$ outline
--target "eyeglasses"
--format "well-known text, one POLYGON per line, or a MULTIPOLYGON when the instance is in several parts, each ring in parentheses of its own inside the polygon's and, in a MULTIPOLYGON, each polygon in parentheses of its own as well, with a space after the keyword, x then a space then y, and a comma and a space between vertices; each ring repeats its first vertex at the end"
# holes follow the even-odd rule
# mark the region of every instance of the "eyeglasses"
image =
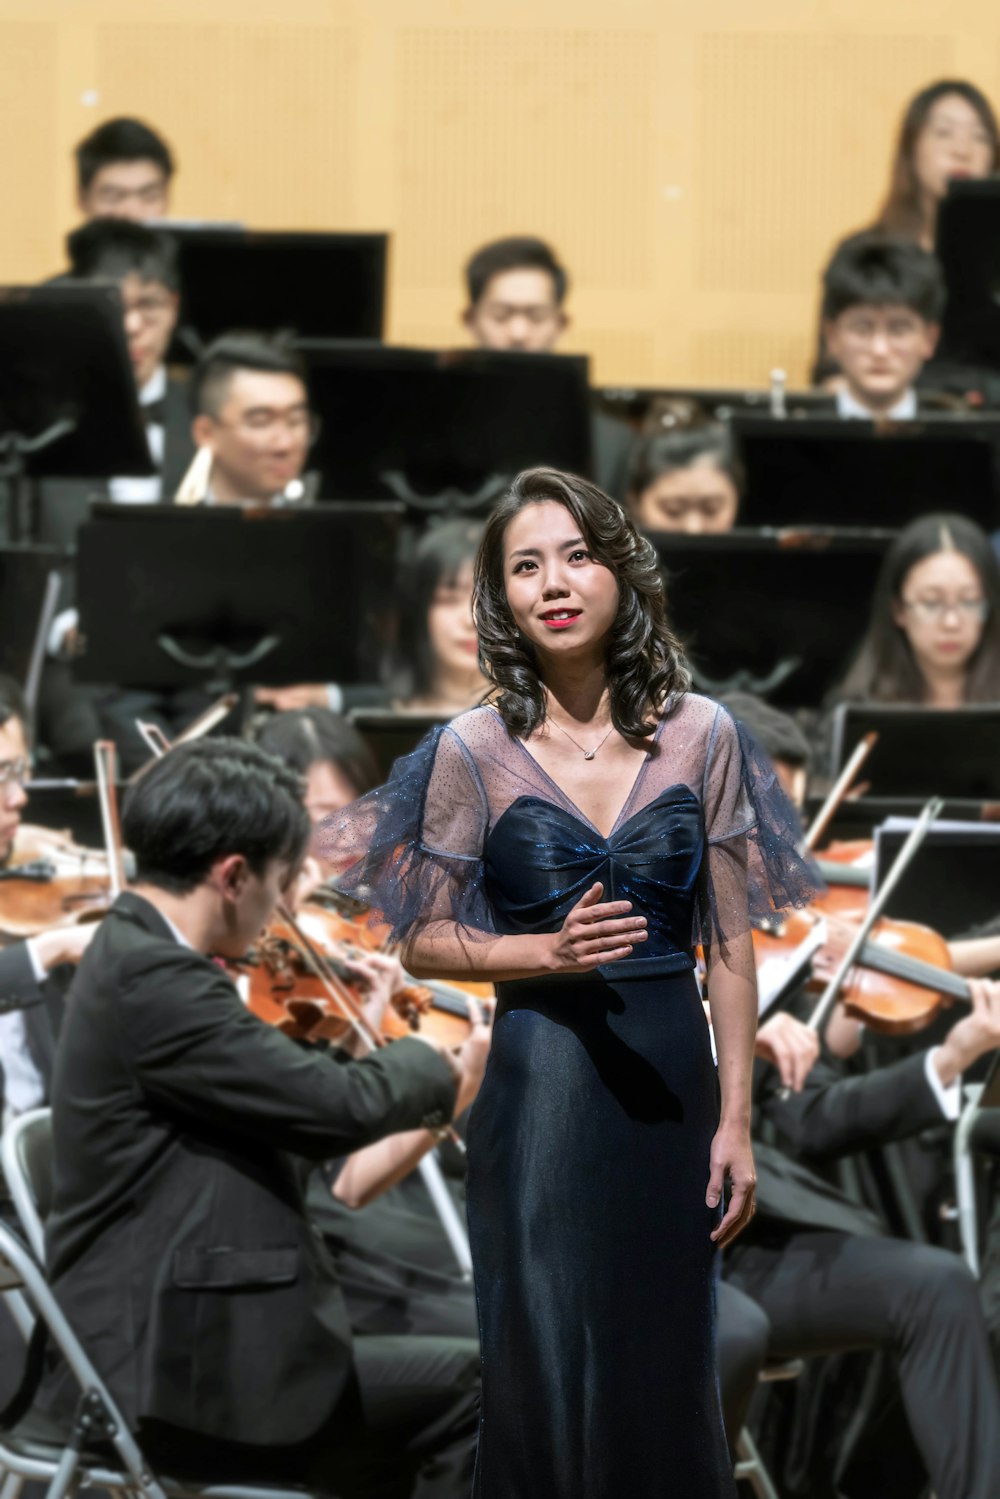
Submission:
POLYGON ((956 599, 958 600, 929 599, 903 600, 904 607, 929 623, 936 623, 948 613, 953 612, 968 620, 985 621, 989 613, 989 604, 983 599, 956 599))
POLYGON ((21 757, 12 761, 0 761, 0 788, 5 789, 15 786, 23 787, 30 778, 31 770, 31 763, 27 758, 21 757))
POLYGON ((307 410, 296 410, 284 412, 265 408, 257 408, 244 414, 237 421, 230 423, 217 420, 217 425, 255 439, 271 437, 278 429, 284 428, 290 436, 313 443, 319 434, 320 422, 318 416, 307 410))
POLYGON ((870 345, 881 336, 889 343, 895 346, 904 345, 919 337, 923 331, 920 322, 909 317, 889 318, 883 323, 870 319, 854 321, 845 321, 842 326, 842 334, 856 345, 870 345))
POLYGON ((123 309, 126 319, 131 315, 137 315, 146 323, 159 321, 169 315, 173 307, 173 301, 165 297, 150 295, 125 304, 123 309))

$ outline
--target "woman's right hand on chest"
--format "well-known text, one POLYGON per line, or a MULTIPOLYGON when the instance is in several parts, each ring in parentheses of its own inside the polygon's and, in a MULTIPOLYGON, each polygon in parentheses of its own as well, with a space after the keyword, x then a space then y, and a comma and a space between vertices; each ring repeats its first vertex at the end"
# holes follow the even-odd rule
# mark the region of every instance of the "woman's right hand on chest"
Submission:
POLYGON ((647 936, 645 917, 633 913, 631 901, 603 902, 604 886, 596 881, 568 913, 560 930, 546 937, 550 960, 548 966, 550 972, 582 972, 628 957, 636 944, 644 942, 647 936))

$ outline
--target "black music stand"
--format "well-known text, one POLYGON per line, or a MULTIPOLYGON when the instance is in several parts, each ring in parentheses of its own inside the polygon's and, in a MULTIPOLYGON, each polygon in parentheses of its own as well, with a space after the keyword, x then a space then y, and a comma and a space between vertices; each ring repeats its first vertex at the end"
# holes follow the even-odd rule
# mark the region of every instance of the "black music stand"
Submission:
POLYGON ((935 249, 946 281, 947 293, 940 343, 931 368, 940 363, 981 368, 1000 374, 1000 178, 950 181, 948 192, 939 209, 935 249))
MULTIPOLYGON (((670 408, 677 413, 677 426, 684 428, 729 421, 734 417, 749 414, 772 415, 772 396, 769 390, 759 390, 692 387, 605 386, 595 388, 593 394, 598 409, 635 427, 642 427, 655 403, 670 408)), ((783 400, 787 417, 791 419, 834 414, 836 400, 828 391, 784 391, 783 400)))
POLYGON ((921 799, 939 795, 947 800, 1000 805, 1000 705, 973 705, 947 711, 896 705, 842 703, 835 711, 833 737, 833 774, 838 775, 862 737, 873 730, 879 737, 859 773, 873 798, 921 799))
POLYGON ((386 233, 323 233, 252 231, 236 227, 199 227, 163 225, 178 244, 182 298, 178 328, 171 351, 172 362, 190 363, 212 339, 232 329, 284 330, 302 339, 382 339, 388 242, 386 233))
POLYGON ((486 513, 518 470, 539 464, 589 474, 591 461, 588 367, 585 357, 470 350, 448 352, 329 343, 307 348, 311 402, 322 423, 310 462, 322 475, 321 496, 330 499, 397 499, 417 513, 486 513))
POLYGON ((997 452, 1000 447, 1000 423, 972 416, 921 418, 878 428, 867 421, 839 419, 776 420, 767 417, 737 416, 731 424, 746 480, 740 519, 744 526, 870 527, 893 532, 923 514, 936 511, 961 512, 990 532, 1000 524, 997 490, 997 452))
POLYGON ((311 681, 367 682, 377 678, 393 612, 397 536, 402 506, 374 505, 295 509, 230 506, 117 506, 103 503, 80 529, 77 570, 80 625, 86 644, 75 670, 79 679, 146 688, 204 687, 214 694, 253 684, 282 686, 311 681))
POLYGON ((411 753, 430 730, 449 721, 449 716, 421 712, 409 713, 396 710, 369 708, 356 708, 347 715, 362 735, 371 751, 382 776, 387 779, 396 760, 402 756, 411 753))
POLYGON ((0 288, 0 483, 8 487, 7 513, 0 520, 0 536, 18 542, 32 533, 23 491, 25 478, 104 478, 117 472, 144 476, 154 473, 126 343, 120 293, 116 287, 66 282, 57 285, 0 288))
MULTIPOLYGON (((890 897, 884 911, 887 916, 923 923, 951 938, 1000 917, 1000 823, 940 820, 930 828, 919 850, 890 897)), ((913 818, 895 816, 884 821, 875 829, 875 857, 873 887, 877 891, 913 825, 913 818)))
POLYGON ((839 681, 864 630, 867 609, 886 544, 884 538, 866 533, 760 533, 738 529, 725 534, 692 536, 665 532, 649 533, 662 563, 669 620, 689 656, 697 686, 719 697, 733 691, 748 691, 792 707, 820 706, 828 690, 839 681))

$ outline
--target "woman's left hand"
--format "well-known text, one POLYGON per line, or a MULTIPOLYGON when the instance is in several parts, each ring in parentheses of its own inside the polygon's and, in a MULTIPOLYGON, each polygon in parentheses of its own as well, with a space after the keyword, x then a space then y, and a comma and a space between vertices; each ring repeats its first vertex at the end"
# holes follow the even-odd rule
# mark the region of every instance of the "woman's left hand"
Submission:
POLYGON ((721 1124, 712 1142, 710 1180, 706 1196, 707 1206, 717 1208, 722 1199, 725 1181, 730 1183, 730 1202, 723 1218, 710 1237, 721 1248, 725 1248, 744 1230, 755 1212, 756 1177, 749 1131, 745 1126, 729 1126, 721 1124))

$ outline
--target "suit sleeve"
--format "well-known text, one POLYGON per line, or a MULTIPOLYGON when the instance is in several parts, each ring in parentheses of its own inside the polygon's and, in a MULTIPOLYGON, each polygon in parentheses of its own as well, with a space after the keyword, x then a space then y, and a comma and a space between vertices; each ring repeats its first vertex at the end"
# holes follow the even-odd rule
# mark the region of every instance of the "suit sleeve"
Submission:
POLYGON ((903 1139, 942 1122, 942 1111, 926 1077, 924 1052, 863 1075, 841 1077, 831 1065, 821 1059, 811 1073, 801 1093, 784 1096, 776 1070, 768 1065, 756 1095, 762 1113, 798 1153, 818 1159, 834 1159, 903 1139))
POLYGON ((36 975, 27 944, 21 941, 0 950, 0 1014, 9 1010, 27 1008, 42 1003, 45 996, 43 986, 36 975))
POLYGON ((360 1060, 295 1043, 248 1012, 226 974, 197 954, 166 942, 129 955, 120 965, 120 1043, 137 1084, 153 1105, 183 1117, 258 1138, 261 1142, 317 1161, 349 1152, 394 1132, 444 1124, 452 1117, 456 1091, 449 1066, 433 1049, 414 1039, 404 1039, 360 1060))

